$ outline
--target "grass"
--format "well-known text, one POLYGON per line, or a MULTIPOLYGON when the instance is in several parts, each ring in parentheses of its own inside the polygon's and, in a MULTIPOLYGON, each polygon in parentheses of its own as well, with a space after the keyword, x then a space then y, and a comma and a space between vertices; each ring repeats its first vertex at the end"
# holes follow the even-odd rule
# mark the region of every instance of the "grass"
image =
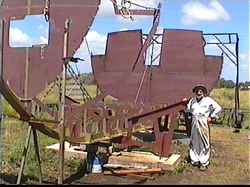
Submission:
MULTIPOLYGON (((222 88, 218 89, 214 89, 211 94, 211 98, 212 97, 218 102, 225 108, 234 108, 234 89, 228 88, 222 88)), ((240 91, 240 108, 244 110, 250 110, 250 91, 240 91)))
MULTIPOLYGON (((7 173, 12 175, 17 176, 20 165, 21 164, 22 154, 25 143, 28 130, 28 125, 18 120, 19 116, 13 108, 4 100, 3 106, 4 110, 3 109, 4 115, 8 116, 8 120, 4 120, 2 128, 5 129, 4 134, 4 138, 2 142, 4 145, 3 160, 4 160, 1 173, 7 173)), ((51 180, 57 180, 56 175, 58 168, 58 154, 50 150, 46 149, 46 146, 53 144, 58 143, 58 141, 38 132, 38 142, 40 147, 40 151, 42 164, 42 172, 45 179, 51 180)), ((25 167, 24 175, 27 180, 25 183, 33 183, 38 181, 37 173, 38 171, 37 159, 35 154, 34 147, 33 136, 31 136, 30 144, 28 154, 28 160, 25 167)), ((82 162, 79 160, 70 160, 65 162, 65 175, 66 177, 75 172, 77 168, 82 162)), ((46 103, 58 103, 58 94, 55 88, 47 96, 44 101, 46 103)), ((95 96, 96 90, 96 85, 91 85, 86 87, 87 91, 92 97, 95 96)))
POLYGON ((19 114, 11 107, 12 106, 8 104, 6 100, 3 100, 3 102, 0 106, 0 107, 3 106, 3 113, 7 116, 15 118, 19 118, 19 114))
POLYGON ((224 184, 243 183, 248 181, 250 175, 249 162, 249 141, 248 139, 249 131, 241 131, 241 133, 232 133, 232 130, 229 128, 225 128, 223 129, 214 127, 211 130, 212 147, 215 149, 215 153, 212 155, 211 168, 212 175, 208 175, 207 182, 212 181, 211 184, 224 184))
MULTIPOLYGON (((214 89, 211 94, 211 97, 215 99, 223 108, 234 108, 234 89, 226 88, 221 88, 219 89, 214 89)), ((250 129, 250 122, 249 124, 250 118, 250 92, 249 90, 247 91, 240 91, 240 111, 241 109, 243 113, 244 111, 244 116, 243 127, 247 129, 250 129)), ((225 112, 226 115, 223 121, 223 125, 227 125, 232 126, 234 123, 234 119, 229 119, 229 121, 228 122, 229 113, 225 112)))
POLYGON ((85 87, 88 92, 89 93, 91 97, 95 97, 96 96, 96 92, 97 86, 95 85, 90 85, 85 87))
MULTIPOLYGON (((4 162, 2 166, 3 170, 1 170, 1 173, 17 176, 21 163, 23 149, 24 147, 28 129, 28 126, 17 120, 13 119, 9 119, 4 121, 3 126, 5 129, 4 139, 2 140, 2 144, 4 144, 4 148, 3 157, 4 162)), ((46 146, 53 144, 58 143, 58 141, 38 132, 38 141, 40 150, 40 154, 42 166, 43 179, 50 181, 56 181, 56 179, 59 163, 58 164, 59 157, 57 153, 51 150, 46 149, 46 146)), ((33 136, 31 134, 30 144, 27 157, 28 158, 26 164, 23 177, 25 181, 25 184, 32 184, 38 182, 38 164, 37 159, 34 148, 33 136)), ((69 160, 65 162, 65 176, 68 177, 77 170, 76 165, 80 166, 81 160, 69 160)))
MULTIPOLYGON (((52 90, 48 93, 43 101, 44 103, 49 104, 55 104, 59 103, 59 97, 58 88, 57 90, 56 88, 52 90)), ((87 91, 89 95, 93 98, 96 96, 96 92, 97 86, 95 85, 88 85, 84 87, 87 91)), ((67 90, 66 94, 72 97, 73 99, 74 97, 75 96, 71 96, 75 94, 81 96, 81 94, 82 94, 80 90, 75 90, 70 92, 70 94, 67 94, 69 91, 70 89, 71 91, 72 86, 69 85, 67 88, 68 92, 67 90)), ((82 100, 81 102, 83 102, 82 100)))

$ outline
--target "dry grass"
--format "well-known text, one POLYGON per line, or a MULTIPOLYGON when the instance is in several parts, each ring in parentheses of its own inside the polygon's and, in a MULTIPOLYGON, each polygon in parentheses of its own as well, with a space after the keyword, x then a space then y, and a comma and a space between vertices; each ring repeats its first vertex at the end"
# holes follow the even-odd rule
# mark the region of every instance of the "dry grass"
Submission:
MULTIPOLYGON (((211 94, 211 98, 212 97, 218 102, 225 108, 234 108, 234 89, 228 88, 222 88, 218 89, 214 89, 211 94)), ((250 110, 250 91, 240 91, 240 107, 241 109, 245 109, 250 110)))
MULTIPOLYGON (((55 104, 59 103, 59 93, 57 88, 56 88, 52 90, 46 95, 46 96, 43 101, 44 103, 49 104, 55 104)), ((96 92, 97 86, 95 85, 86 85, 85 88, 90 96, 94 98, 96 96, 96 92)), ((75 97, 71 95, 77 94, 75 95, 80 95, 81 97, 81 93, 80 88, 79 90, 75 90, 70 92, 69 97, 70 95, 73 99, 75 97)), ((69 91, 72 88, 68 88, 69 91)), ((80 97, 79 97, 80 99, 82 98, 80 97)))
MULTIPOLYGON (((211 98, 212 97, 224 108, 234 108, 235 103, 234 98, 234 89, 222 88, 218 89, 214 89, 211 94, 211 98)), ((243 111, 244 117, 244 119, 242 124, 244 129, 250 129, 250 92, 249 90, 247 91, 240 91, 240 109, 242 113, 243 111)), ((221 120, 223 120, 223 125, 226 125, 233 126, 234 122, 234 119, 230 119, 229 121, 230 113, 229 111, 225 111, 224 121, 221 117, 221 120)))
MULTIPOLYGON (((0 176, 8 176, 12 178, 9 182, 13 185, 16 181, 16 177, 20 168, 21 161, 22 157, 22 153, 27 135, 28 128, 27 124, 23 124, 19 121, 14 119, 5 120, 3 125, 5 128, 4 137, 1 142, 4 147, 4 152, 2 153, 2 157, 3 163, 1 166, 0 176)), ((59 159, 59 155, 55 152, 46 148, 46 146, 51 144, 58 143, 58 141, 38 132, 38 140, 42 165, 43 180, 52 183, 56 184, 57 180, 58 173, 59 159)), ((24 172, 23 179, 23 183, 28 184, 38 184, 38 170, 37 159, 35 154, 34 147, 33 137, 31 134, 30 144, 25 167, 24 172)), ((65 176, 66 178, 74 174, 80 165, 81 160, 65 160, 65 176)))

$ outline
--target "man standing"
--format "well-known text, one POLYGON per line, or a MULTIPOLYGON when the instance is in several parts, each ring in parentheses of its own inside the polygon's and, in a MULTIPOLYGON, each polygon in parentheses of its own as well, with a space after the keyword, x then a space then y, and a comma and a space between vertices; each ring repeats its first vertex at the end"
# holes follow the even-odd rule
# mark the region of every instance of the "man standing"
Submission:
POLYGON ((207 90, 205 86, 201 85, 198 85, 193 88, 193 93, 195 93, 195 97, 191 98, 187 105, 187 112, 191 113, 192 119, 192 127, 190 139, 190 145, 189 154, 191 161, 192 166, 199 166, 202 171, 207 169, 209 164, 210 152, 210 130, 209 123, 214 119, 216 119, 220 116, 218 116, 222 109, 220 105, 215 101, 211 98, 207 96, 207 90))

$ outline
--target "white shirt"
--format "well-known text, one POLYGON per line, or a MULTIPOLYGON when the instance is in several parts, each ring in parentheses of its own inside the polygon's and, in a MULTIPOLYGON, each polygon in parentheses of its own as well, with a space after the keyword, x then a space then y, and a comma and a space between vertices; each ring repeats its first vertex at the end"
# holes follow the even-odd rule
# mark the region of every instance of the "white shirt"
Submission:
POLYGON ((202 116, 207 117, 218 118, 219 113, 222 111, 222 107, 215 101, 212 98, 208 97, 203 97, 199 102, 195 99, 197 98, 195 97, 191 99, 190 100, 187 106, 187 111, 192 113, 195 116, 202 116))

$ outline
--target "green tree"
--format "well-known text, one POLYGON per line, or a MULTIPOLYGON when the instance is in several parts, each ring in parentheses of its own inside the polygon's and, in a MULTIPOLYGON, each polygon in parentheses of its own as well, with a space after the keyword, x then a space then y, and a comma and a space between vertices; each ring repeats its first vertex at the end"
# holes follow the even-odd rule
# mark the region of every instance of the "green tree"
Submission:
POLYGON ((223 78, 221 78, 219 82, 219 87, 222 88, 234 88, 235 87, 235 83, 231 80, 226 80, 223 78))

